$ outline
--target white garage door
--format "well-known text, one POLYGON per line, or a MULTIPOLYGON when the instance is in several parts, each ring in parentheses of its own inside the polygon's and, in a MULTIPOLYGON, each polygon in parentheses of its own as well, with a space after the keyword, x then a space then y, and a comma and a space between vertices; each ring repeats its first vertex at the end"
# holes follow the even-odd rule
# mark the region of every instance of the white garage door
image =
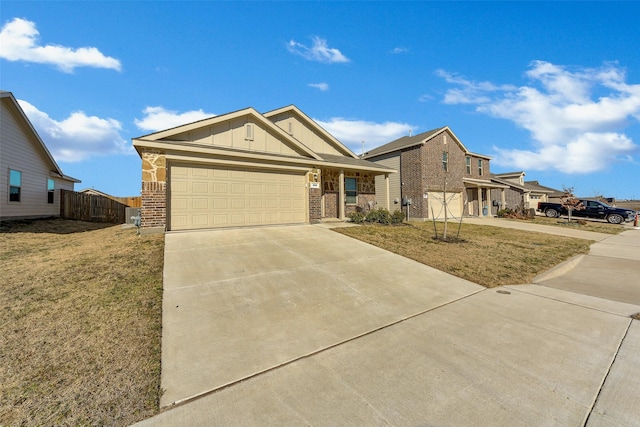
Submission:
MULTIPOLYGON (((429 214, 429 218, 444 219, 445 216, 443 192, 428 192, 429 214)), ((447 218, 451 218, 460 219, 462 215, 462 205, 463 207, 461 193, 446 193, 447 218)))
POLYGON ((300 172, 291 173, 260 170, 243 170, 220 167, 175 164, 170 166, 170 207, 169 230, 197 229, 240 226, 300 223, 307 222, 305 195, 305 175, 300 172))

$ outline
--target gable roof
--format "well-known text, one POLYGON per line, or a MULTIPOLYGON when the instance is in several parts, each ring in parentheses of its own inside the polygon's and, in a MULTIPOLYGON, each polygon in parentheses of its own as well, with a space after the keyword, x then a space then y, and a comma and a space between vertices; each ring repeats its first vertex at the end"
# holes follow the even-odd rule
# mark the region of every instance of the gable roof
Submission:
POLYGON ((540 185, 538 181, 525 181, 524 183, 525 187, 531 190, 532 191, 553 194, 563 194, 563 191, 544 186, 540 185))
POLYGON ((523 171, 517 171, 513 172, 509 172, 505 173, 493 174, 494 176, 502 178, 512 178, 526 176, 526 173, 523 171))
POLYGON ((367 152, 361 157, 366 158, 373 157, 408 148, 425 143, 427 141, 448 127, 434 129, 414 136, 404 136, 367 152))
POLYGON ((59 178, 76 183, 80 183, 81 181, 75 178, 65 175, 60 168, 26 115, 14 96, 12 92, 0 90, 0 100, 11 110, 15 113, 30 138, 29 138, 34 144, 37 151, 39 151, 46 163, 54 174, 58 175, 59 178))
POLYGON ((160 140, 170 140, 172 136, 193 130, 217 124, 229 120, 245 116, 249 116, 257 122, 265 126, 284 140, 310 157, 315 159, 320 160, 319 155, 315 153, 309 148, 301 142, 294 138, 278 126, 251 107, 212 117, 145 135, 133 139, 136 147, 135 141, 164 142, 160 140))
POLYGON ((459 145, 464 152, 481 158, 490 159, 490 157, 488 156, 470 152, 447 125, 440 128, 435 129, 412 136, 405 136, 369 151, 364 154, 362 158, 366 159, 390 153, 423 144, 434 138, 444 132, 448 132, 453 138, 455 143, 459 145))
POLYGON ((293 104, 288 106, 277 109, 264 113, 264 117, 269 118, 273 117, 286 112, 289 112, 296 116, 309 127, 314 129, 332 143, 339 150, 354 158, 358 158, 360 157, 334 137, 334 136, 328 132, 315 121, 293 104))
POLYGON ((504 178, 508 177, 517 176, 520 175, 513 175, 509 173, 507 174, 491 174, 490 179, 495 182, 506 185, 510 187, 518 189, 524 192, 530 192, 531 190, 525 186, 512 181, 504 178))

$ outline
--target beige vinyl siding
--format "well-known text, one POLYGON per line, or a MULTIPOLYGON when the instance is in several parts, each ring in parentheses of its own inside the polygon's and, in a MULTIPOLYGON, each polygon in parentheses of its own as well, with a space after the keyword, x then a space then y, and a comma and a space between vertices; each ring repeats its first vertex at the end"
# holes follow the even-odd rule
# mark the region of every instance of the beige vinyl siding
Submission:
POLYGON ((297 147, 293 147, 283 140, 281 136, 270 131, 261 123, 254 121, 249 121, 247 117, 239 117, 209 126, 192 130, 187 132, 170 137, 169 139, 173 141, 181 141, 193 143, 201 145, 235 149, 240 150, 291 156, 301 156, 306 154, 301 152, 297 147), (246 125, 250 125, 252 129, 252 138, 247 138, 246 131, 246 125))
MULTIPOLYGON (((396 210, 401 210, 401 185, 400 172, 396 173, 391 173, 389 176, 389 210, 392 212, 396 210), (393 203, 397 199, 399 203, 393 203)), ((376 175, 375 180, 376 198, 377 206, 384 208, 387 206, 386 195, 385 179, 384 175, 376 175)), ((375 163, 400 171, 400 152, 389 154, 373 160, 375 163)))
POLYGON ((194 165, 177 163, 170 165, 170 201, 169 230, 201 229, 227 227, 303 223, 307 222, 305 172, 287 172, 256 169, 240 169, 207 165, 194 165))
POLYGON ((332 144, 328 141, 314 129, 310 128, 295 115, 288 113, 283 113, 269 119, 273 122, 287 133, 291 130, 291 135, 299 141, 301 141, 314 152, 321 154, 344 155, 348 156, 351 154, 339 150, 332 144))
MULTIPOLYGON (((459 219, 462 217, 463 207, 463 202, 462 193, 458 193, 446 192, 447 216, 448 219, 459 219)), ((428 212, 429 218, 444 219, 445 215, 443 193, 441 192, 428 192, 428 198, 429 210, 428 212)))
POLYGON ((2 102, 0 130, 1 145, 0 162, 0 218, 19 218, 53 216, 58 216, 60 212, 59 201, 59 192, 61 188, 73 190, 74 186, 72 182, 51 176, 51 167, 45 159, 47 155, 42 151, 40 141, 34 141, 30 131, 21 126, 22 120, 18 121, 17 115, 2 102), (20 202, 9 202, 9 169, 20 171, 22 174, 20 202), (55 181, 55 192, 53 204, 48 203, 47 179, 52 177, 55 181))

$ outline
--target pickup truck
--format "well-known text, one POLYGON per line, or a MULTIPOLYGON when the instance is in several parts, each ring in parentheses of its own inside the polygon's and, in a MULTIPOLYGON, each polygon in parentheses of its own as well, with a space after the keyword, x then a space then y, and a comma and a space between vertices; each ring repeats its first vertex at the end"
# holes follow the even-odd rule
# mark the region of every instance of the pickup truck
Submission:
MULTIPOLYGON (((589 200, 580 200, 584 208, 572 210, 572 217, 584 217, 607 220, 611 224, 620 224, 626 221, 633 221, 636 215, 636 211, 629 209, 612 207, 599 201, 589 200)), ((568 210, 558 203, 539 202, 537 211, 544 213, 548 217, 554 218, 563 215, 568 215, 568 210)))

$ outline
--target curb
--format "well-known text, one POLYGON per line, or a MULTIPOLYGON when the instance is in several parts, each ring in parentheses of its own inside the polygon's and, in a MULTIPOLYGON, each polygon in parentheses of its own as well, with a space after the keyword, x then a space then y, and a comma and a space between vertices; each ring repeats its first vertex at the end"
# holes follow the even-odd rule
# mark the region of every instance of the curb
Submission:
POLYGON ((537 284, 541 282, 553 279, 567 273, 577 266, 580 262, 586 255, 581 254, 573 257, 551 268, 551 269, 536 276, 532 279, 532 283, 537 284))

